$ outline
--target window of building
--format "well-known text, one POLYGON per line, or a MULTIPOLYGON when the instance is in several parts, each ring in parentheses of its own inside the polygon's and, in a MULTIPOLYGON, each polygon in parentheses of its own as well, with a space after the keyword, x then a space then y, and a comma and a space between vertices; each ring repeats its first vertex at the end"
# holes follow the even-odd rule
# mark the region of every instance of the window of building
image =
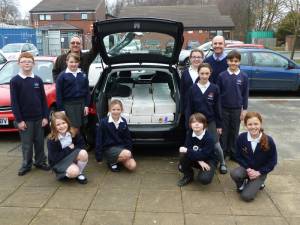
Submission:
POLYGON ((81 16, 82 21, 83 20, 87 20, 88 18, 88 14, 86 13, 82 13, 81 16))
POLYGON ((45 16, 46 15, 43 14, 39 15, 39 20, 45 20, 45 16))
POLYGON ((70 20, 70 14, 64 14, 64 20, 70 20))
POLYGON ((47 14, 40 14, 39 16, 39 20, 51 20, 51 15, 47 14))
POLYGON ((46 14, 45 16, 45 20, 51 20, 51 15, 46 14))

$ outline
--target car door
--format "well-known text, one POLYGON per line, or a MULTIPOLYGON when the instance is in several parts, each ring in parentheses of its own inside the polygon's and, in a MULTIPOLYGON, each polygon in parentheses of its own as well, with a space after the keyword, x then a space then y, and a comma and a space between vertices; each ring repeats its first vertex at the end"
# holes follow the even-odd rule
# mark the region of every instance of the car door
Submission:
POLYGON ((248 51, 240 51, 241 56, 241 60, 240 67, 241 71, 245 72, 248 76, 249 80, 249 88, 251 91, 251 85, 252 71, 252 67, 251 62, 250 55, 248 51))
POLYGON ((291 68, 290 66, 292 62, 278 53, 269 51, 252 51, 252 59, 253 65, 252 70, 251 85, 252 89, 257 90, 296 90, 298 85, 297 83, 298 77, 299 69, 291 68))

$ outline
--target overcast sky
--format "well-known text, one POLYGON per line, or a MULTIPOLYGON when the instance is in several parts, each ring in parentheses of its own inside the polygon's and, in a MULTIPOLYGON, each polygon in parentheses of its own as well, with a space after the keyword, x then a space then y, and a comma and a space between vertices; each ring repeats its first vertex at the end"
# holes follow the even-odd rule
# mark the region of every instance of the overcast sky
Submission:
POLYGON ((19 4, 19 10, 21 13, 22 18, 24 18, 27 13, 40 2, 43 0, 18 0, 19 4))

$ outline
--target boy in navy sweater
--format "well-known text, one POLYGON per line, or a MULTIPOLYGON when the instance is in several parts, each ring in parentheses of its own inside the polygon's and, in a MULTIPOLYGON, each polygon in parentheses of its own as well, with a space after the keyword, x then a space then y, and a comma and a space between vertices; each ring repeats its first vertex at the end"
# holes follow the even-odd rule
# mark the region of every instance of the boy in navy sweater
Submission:
POLYGON ((121 101, 117 100, 112 100, 109 107, 110 111, 110 115, 108 117, 101 119, 99 126, 96 133, 96 145, 95 152, 97 161, 100 162, 102 161, 103 155, 106 157, 108 166, 112 172, 119 172, 120 170, 119 163, 123 164, 127 169, 131 171, 135 170, 136 166, 136 161, 133 159, 131 151, 132 147, 132 142, 130 134, 127 123, 125 118, 121 117, 121 113, 123 110, 123 106, 121 101))
POLYGON ((178 167, 180 172, 181 172, 185 175, 178 181, 177 185, 181 187, 193 181, 194 177, 193 167, 198 168, 199 172, 197 178, 199 182, 205 185, 209 184, 212 181, 217 164, 218 161, 214 149, 214 141, 207 130, 207 121, 204 115, 200 113, 195 113, 190 116, 189 123, 191 129, 187 133, 186 138, 184 146, 180 147, 179 151, 182 155, 178 167))
POLYGON ((202 63, 198 68, 199 77, 199 81, 193 85, 191 89, 189 90, 188 99, 185 116, 186 116, 186 128, 188 129, 189 126, 188 121, 191 114, 199 112, 203 114, 207 118, 208 126, 208 130, 212 136, 214 140, 216 152, 218 154, 220 163, 220 174, 227 174, 227 169, 224 158, 222 149, 219 140, 219 136, 222 132, 221 106, 220 101, 220 96, 219 89, 217 85, 209 82, 209 78, 211 75, 212 70, 211 66, 207 63, 202 63))
POLYGON ((230 174, 237 186, 237 191, 241 193, 241 198, 245 201, 250 201, 254 199, 257 193, 260 189, 264 188, 264 182, 266 178, 268 173, 272 171, 277 163, 277 155, 276 146, 272 138, 264 133, 262 126, 262 118, 260 114, 256 112, 248 112, 245 117, 244 124, 248 132, 245 132, 239 135, 237 142, 236 159, 240 166, 232 170, 230 174))
POLYGON ((228 67, 226 54, 224 53, 225 41, 224 37, 219 35, 217 36, 215 36, 212 40, 212 45, 214 52, 212 55, 207 58, 205 58, 204 62, 210 64, 212 68, 212 76, 211 74, 209 81, 215 84, 220 73, 226 70, 227 70, 228 67))
POLYGON ((19 130, 21 139, 23 162, 22 160, 22 165, 18 172, 19 177, 30 171, 32 166, 33 148, 34 147, 35 156, 34 157, 35 161, 34 163, 35 167, 46 171, 50 169, 46 162, 46 157, 44 151, 44 128, 48 123, 48 109, 44 86, 42 79, 33 74, 34 59, 31 53, 21 53, 18 59, 18 61, 20 68, 20 72, 10 80, 10 85, 12 110, 15 117, 16 125, 19 130))
POLYGON ((248 78, 247 74, 239 70, 239 68, 241 57, 240 53, 236 50, 232 50, 227 56, 227 61, 229 68, 218 76, 217 83, 220 89, 222 110, 223 127, 222 131, 221 140, 222 145, 225 155, 229 156, 233 160, 235 160, 235 146, 237 137, 238 137, 240 125, 240 121, 243 120, 248 106, 248 94, 249 96, 248 78))

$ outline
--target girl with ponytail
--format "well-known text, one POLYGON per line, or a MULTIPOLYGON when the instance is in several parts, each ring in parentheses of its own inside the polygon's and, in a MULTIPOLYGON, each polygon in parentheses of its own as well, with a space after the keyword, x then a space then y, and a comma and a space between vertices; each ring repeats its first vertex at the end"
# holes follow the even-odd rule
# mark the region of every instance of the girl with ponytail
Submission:
POLYGON ((262 126, 262 118, 260 114, 256 112, 248 112, 244 119, 244 124, 248 132, 241 133, 238 138, 236 148, 236 159, 240 166, 232 170, 230 174, 237 186, 237 191, 241 194, 241 198, 245 201, 250 201, 254 199, 258 191, 264 187, 264 182, 267 178, 267 174, 272 171, 277 163, 277 155, 276 146, 272 138, 264 133, 262 126))

